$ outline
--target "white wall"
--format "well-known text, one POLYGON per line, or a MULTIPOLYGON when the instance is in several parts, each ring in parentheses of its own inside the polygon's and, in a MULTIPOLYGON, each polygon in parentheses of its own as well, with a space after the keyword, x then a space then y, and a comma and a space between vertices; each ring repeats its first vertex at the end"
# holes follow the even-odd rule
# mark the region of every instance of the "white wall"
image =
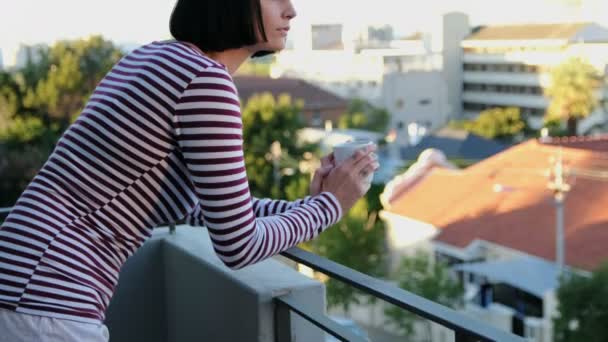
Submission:
POLYGON ((405 73, 394 73, 386 75, 382 87, 382 98, 383 106, 392 114, 390 128, 398 129, 398 144, 407 145, 407 127, 409 123, 416 122, 420 124, 428 121, 431 125, 430 129, 436 129, 441 127, 448 121, 449 109, 447 84, 441 71, 414 71, 405 73), (401 130, 399 123, 401 122, 401 130))
POLYGON ((386 237, 389 253, 389 266, 391 270, 396 268, 403 256, 410 256, 414 255, 416 251, 422 250, 423 251, 432 252, 431 240, 439 233, 438 229, 431 225, 423 222, 414 220, 409 218, 386 211, 380 211, 380 217, 386 224, 386 237))
POLYGON ((463 13, 449 13, 444 16, 443 25, 443 35, 442 39, 443 43, 443 70, 449 91, 448 100, 450 107, 450 112, 452 116, 456 116, 460 115, 462 108, 461 89, 462 91, 462 59, 463 54, 461 46, 462 41, 471 31, 468 16, 463 13))

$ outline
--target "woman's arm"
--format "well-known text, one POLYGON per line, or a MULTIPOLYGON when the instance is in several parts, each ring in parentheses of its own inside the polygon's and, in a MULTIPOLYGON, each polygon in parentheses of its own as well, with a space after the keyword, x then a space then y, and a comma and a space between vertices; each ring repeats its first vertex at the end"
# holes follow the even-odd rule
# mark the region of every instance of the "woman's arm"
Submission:
MULTIPOLYGON (((309 202, 312 198, 310 195, 302 199, 298 199, 294 201, 278 200, 266 198, 260 199, 252 196, 252 205, 254 213, 256 217, 264 217, 279 214, 291 209, 295 208, 305 203, 309 202)), ((200 203, 198 203, 195 208, 186 218, 187 223, 194 226, 202 225, 202 212, 200 209, 200 203)))
MULTIPOLYGON (((273 213, 257 218, 248 184, 243 155, 242 123, 238 96, 231 78, 224 68, 209 67, 193 79, 178 102, 174 118, 177 140, 200 202, 189 222, 207 226, 216 253, 227 266, 237 269, 274 255, 299 243, 313 238, 340 219, 343 210, 335 196, 327 191, 291 206, 278 200, 272 207, 273 213), (285 209, 280 215, 277 209, 285 209)), ((271 209, 269 202, 258 201, 257 209, 271 209)))

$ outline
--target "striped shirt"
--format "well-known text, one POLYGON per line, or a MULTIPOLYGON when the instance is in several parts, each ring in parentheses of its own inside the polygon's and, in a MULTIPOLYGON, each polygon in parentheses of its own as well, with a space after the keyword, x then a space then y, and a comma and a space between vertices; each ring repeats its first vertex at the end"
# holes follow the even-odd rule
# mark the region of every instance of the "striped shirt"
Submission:
POLYGON ((122 265, 151 235, 152 226, 186 219, 189 224, 206 226, 218 257, 230 268, 237 269, 260 261, 299 243, 313 238, 340 219, 342 213, 337 199, 329 192, 293 202, 251 198, 244 162, 240 102, 232 79, 225 66, 205 56, 188 44, 174 41, 152 43, 136 49, 117 63, 96 88, 78 119, 64 133, 50 157, 23 193, 0 229, 0 307, 18 312, 95 323, 103 322, 122 265))

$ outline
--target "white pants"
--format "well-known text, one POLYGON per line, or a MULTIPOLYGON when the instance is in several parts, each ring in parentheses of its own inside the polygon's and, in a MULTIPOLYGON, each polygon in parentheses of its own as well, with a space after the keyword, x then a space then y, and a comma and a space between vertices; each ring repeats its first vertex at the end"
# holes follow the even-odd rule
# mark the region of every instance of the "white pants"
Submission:
POLYGON ((105 342, 109 342, 109 333, 107 327, 102 324, 85 323, 62 319, 40 316, 17 313, 6 309, 0 309, 0 342, 105 342))

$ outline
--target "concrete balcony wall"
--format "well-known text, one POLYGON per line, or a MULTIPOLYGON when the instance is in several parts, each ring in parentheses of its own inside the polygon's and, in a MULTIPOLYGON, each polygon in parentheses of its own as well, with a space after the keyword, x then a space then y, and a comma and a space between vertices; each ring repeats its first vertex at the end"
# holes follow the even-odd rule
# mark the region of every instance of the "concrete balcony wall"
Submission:
MULTIPOLYGON (((272 259, 236 271, 228 269, 215 254, 205 229, 179 226, 175 234, 169 234, 167 229, 155 230, 154 235, 123 267, 118 287, 109 309, 106 323, 109 327, 112 342, 129 341, 188 341, 275 341, 274 310, 273 298, 290 293, 303 307, 325 313, 325 285, 304 276, 282 263, 272 259)), ((323 332, 292 312, 292 335, 296 341, 318 341, 323 339, 323 332)))

